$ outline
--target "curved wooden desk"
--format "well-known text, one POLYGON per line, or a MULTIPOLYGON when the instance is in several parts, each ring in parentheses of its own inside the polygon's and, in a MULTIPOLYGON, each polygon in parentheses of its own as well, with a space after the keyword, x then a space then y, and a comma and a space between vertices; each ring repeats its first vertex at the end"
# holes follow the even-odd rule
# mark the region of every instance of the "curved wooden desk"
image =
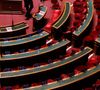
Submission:
POLYGON ((78 36, 82 34, 86 29, 92 20, 93 16, 93 8, 94 10, 93 6, 93 2, 92 1, 88 1, 88 12, 86 18, 81 26, 74 31, 73 34, 73 35, 78 36))
POLYGON ((2 55, 8 52, 8 54, 10 54, 14 52, 19 52, 21 49, 26 50, 29 48, 33 48, 38 46, 39 47, 40 47, 46 43, 46 39, 49 34, 50 33, 48 33, 44 31, 41 31, 43 32, 33 35, 35 34, 30 35, 26 37, 24 37, 20 39, 5 41, 0 41, 1 55, 2 55))
POLYGON ((53 26, 53 28, 57 29, 61 27, 66 21, 68 18, 70 14, 71 9, 70 4, 69 2, 65 2, 64 5, 64 10, 62 14, 62 15, 58 20, 53 26))
POLYGON ((49 35, 50 34, 44 31, 38 34, 34 35, 33 35, 23 38, 15 40, 4 41, 0 41, 0 46, 2 47, 6 47, 10 46, 19 45, 31 42, 44 37, 49 35))
MULTIPOLYGON (((100 72, 100 65, 97 65, 97 66, 91 69, 84 72, 85 73, 80 73, 79 75, 68 78, 67 78, 63 80, 53 82, 49 84, 42 85, 33 87, 25 88, 24 89, 27 90, 48 90, 57 89, 57 88, 65 86, 76 82, 91 76, 95 74, 100 72)), ((20 90, 24 90, 22 89, 20 89, 20 90)))
POLYGON ((1 78, 8 78, 20 76, 24 75, 28 75, 37 73, 42 72, 48 70, 49 70, 60 67, 67 64, 75 61, 89 54, 92 50, 91 48, 87 47, 83 49, 83 50, 72 56, 64 58, 65 59, 57 62, 42 66, 34 68, 21 70, 17 71, 1 72, 0 74, 1 78))
POLYGON ((22 22, 17 24, 16 25, 3 27, 0 27, 0 38, 8 37, 21 35, 26 33, 26 29, 29 27, 28 24, 24 23, 26 22, 22 22))
POLYGON ((39 12, 35 14, 33 14, 33 18, 35 18, 37 20, 41 20, 45 15, 47 11, 47 7, 45 6, 40 6, 39 8, 39 12))
MULTIPOLYGON (((64 41, 66 40, 63 40, 61 41, 46 48, 39 49, 31 52, 27 52, 18 54, 15 54, 3 55, 2 56, 0 59, 0 61, 10 60, 19 59, 23 59, 27 58, 32 57, 43 54, 54 51, 55 50, 62 48, 60 47, 67 47, 65 46, 71 42, 68 40, 64 41)), ((66 49, 64 48, 64 49, 63 53, 66 49)), ((29 39, 25 40, 28 41, 28 40, 29 39)), ((41 35, 40 34, 40 36, 41 36, 41 35)), ((33 38, 32 39, 33 41, 33 38)))

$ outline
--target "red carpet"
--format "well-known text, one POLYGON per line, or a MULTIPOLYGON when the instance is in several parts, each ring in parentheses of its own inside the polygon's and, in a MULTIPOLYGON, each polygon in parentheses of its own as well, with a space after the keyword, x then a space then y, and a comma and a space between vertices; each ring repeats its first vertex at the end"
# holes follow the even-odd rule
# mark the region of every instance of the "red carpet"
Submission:
MULTIPOLYGON (((24 21, 24 22, 28 23, 29 27, 26 32, 27 34, 28 32, 28 34, 32 32, 33 25, 32 27, 33 23, 33 20, 31 19, 26 21, 25 18, 24 14, 20 15, 4 14, 0 14, 0 27, 7 26, 8 26, 12 25, 12 21, 13 19, 13 23, 16 24, 24 21)), ((52 5, 51 0, 48 0, 43 3, 43 4, 48 7, 47 12, 45 17, 46 17, 49 21, 52 16, 52 5)), ((32 13, 36 13, 38 10, 39 5, 41 4, 40 0, 33 0, 34 8, 32 9, 32 13)), ((25 2, 22 2, 22 7, 24 12, 25 12, 24 3, 25 2)), ((68 1, 72 2, 75 0, 62 0, 64 1, 68 1)), ((61 2, 62 1, 58 0, 59 2, 60 4, 61 2)), ((22 1, 23 1, 23 0, 22 0, 22 1)))

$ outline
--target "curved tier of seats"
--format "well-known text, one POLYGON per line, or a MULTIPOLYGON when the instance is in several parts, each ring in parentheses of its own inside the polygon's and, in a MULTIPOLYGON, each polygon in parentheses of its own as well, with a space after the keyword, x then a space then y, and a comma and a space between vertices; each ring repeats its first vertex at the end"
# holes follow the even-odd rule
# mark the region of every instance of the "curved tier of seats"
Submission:
MULTIPOLYGON (((78 90, 76 87, 78 88, 78 85, 80 85, 79 89, 80 88, 84 90, 85 86, 85 82, 90 81, 95 80, 99 78, 100 70, 100 37, 97 38, 93 41, 95 42, 93 47, 91 48, 90 49, 89 45, 76 48, 73 44, 73 42, 70 38, 70 42, 68 39, 63 38, 63 35, 61 35, 61 39, 55 42, 55 36, 50 35, 54 32, 48 33, 41 28, 40 29, 39 34, 37 29, 37 34, 35 34, 29 35, 19 39, 9 40, 0 40, 0 90, 37 90, 58 89, 64 87, 64 89, 64 90, 68 90, 65 87, 67 87, 71 86, 73 89, 78 90), (18 53, 14 53, 2 54, 3 48, 5 52, 6 51, 9 50, 8 49, 13 51, 15 49, 14 48, 18 50, 22 50, 22 52, 18 53), (36 43, 36 49, 34 51, 34 47, 35 41, 40 43, 36 43), (23 52, 23 47, 24 48, 29 50, 23 52), (44 42, 42 38, 46 37, 44 42), (43 30, 41 33, 41 29, 43 30), (39 46, 41 48, 37 48, 39 46), (13 49, 11 48, 14 47, 13 49)), ((44 6, 45 0, 42 5, 43 8, 38 13, 34 14, 32 19, 35 24, 34 20, 33 18, 35 18, 37 23, 40 19, 43 23, 42 18, 47 14, 49 9, 58 9, 57 15, 53 16, 57 18, 57 19, 53 18, 49 18, 54 22, 50 24, 53 29, 57 29, 58 33, 55 34, 63 34, 61 30, 60 31, 60 33, 58 29, 63 26, 63 24, 67 26, 68 24, 71 20, 72 19, 68 19, 71 12, 71 7, 74 7, 70 3, 63 1, 63 3, 61 4, 65 7, 61 13, 59 2, 61 2, 62 0, 58 2, 57 0, 52 0, 53 4, 53 5, 52 8, 48 8, 48 11, 46 6, 44 6), (70 20, 69 22, 65 21, 70 20)), ((88 26, 91 25, 93 17, 94 9, 93 1, 89 0, 76 0, 75 5, 80 7, 81 6, 89 9, 87 10, 89 11, 82 11, 86 14, 86 18, 82 13, 82 16, 79 15, 79 13, 75 13, 75 18, 78 20, 78 16, 79 17, 81 17, 82 24, 80 21, 75 22, 74 25, 79 26, 75 31, 71 33, 76 36, 81 36, 85 31, 88 26)), ((78 9, 74 12, 78 12, 82 10, 78 9)), ((81 41, 76 40, 79 41, 75 43, 79 44, 81 41)), ((66 29, 64 26, 62 29, 66 29)), ((69 29, 70 26, 66 27, 69 29)), ((50 2, 49 0, 45 2, 50 2)), ((77 38, 81 38, 83 37, 79 37, 77 38)), ((98 83, 94 86, 98 85, 98 83)), ((59 39, 59 35, 58 36, 59 39)))
MULTIPOLYGON (((94 67, 90 70, 88 70, 84 72, 79 74, 79 75, 71 77, 68 78, 68 77, 63 80, 57 81, 55 81, 49 84, 49 83, 45 85, 40 86, 42 85, 39 86, 27 88, 24 89, 29 90, 27 89, 34 90, 32 89, 36 90, 40 90, 44 89, 42 90, 50 89, 54 89, 68 85, 78 81, 86 78, 94 74, 99 72, 100 70, 100 65, 99 65, 95 67, 94 67)), ((20 90, 21 90, 21 89, 20 88, 20 90)))
POLYGON ((43 31, 43 32, 35 35, 31 35, 31 36, 19 39, 15 40, 4 41, 0 41, 1 48, 2 47, 4 47, 17 45, 21 44, 19 45, 23 44, 37 40, 41 38, 49 35, 47 32, 43 31))
POLYGON ((85 32, 86 29, 90 23, 93 17, 93 2, 92 1, 88 1, 88 10, 86 18, 82 24, 79 28, 75 28, 77 29, 72 33, 76 36, 77 36, 81 35, 84 31, 85 32))
POLYGON ((3 27, 0 27, 0 38, 8 37, 12 36, 16 36, 25 34, 26 33, 26 29, 30 26, 24 22, 20 22, 22 23, 19 23, 15 25, 3 27), (16 35, 16 33, 17 33, 17 34, 16 35))
MULTIPOLYGON (((24 88, 21 87, 17 89, 23 89, 23 88, 26 89, 36 89, 36 90, 40 89, 38 90, 43 89, 52 89, 61 87, 67 85, 74 83, 77 81, 79 81, 86 78, 91 76, 97 73, 99 73, 100 69, 100 64, 99 64, 95 66, 90 67, 92 68, 86 68, 86 70, 85 67, 82 68, 85 69, 85 72, 84 69, 83 72, 81 67, 81 71, 78 71, 80 72, 73 74, 75 75, 71 74, 73 75, 63 74, 59 75, 63 78, 59 79, 61 78, 56 78, 56 80, 52 79, 54 80, 51 79, 50 81, 48 78, 47 82, 48 80, 47 84, 45 81, 43 85, 41 81, 40 85, 39 83, 36 84, 32 83, 33 86, 30 86, 28 83, 28 87, 26 83, 26 85, 24 83, 23 87, 24 88), (24 86, 25 85, 25 88, 24 86)), ((15 88, 16 90, 16 87, 15 88)))
MULTIPOLYGON (((69 44, 69 40, 66 41, 66 40, 63 40, 59 42, 46 48, 43 48, 35 51, 32 51, 32 52, 25 52, 25 53, 20 53, 20 54, 11 54, 9 55, 9 54, 8 55, 2 55, 2 58, 0 58, 1 60, 0 61, 5 61, 5 60, 24 59, 24 58, 29 58, 29 57, 37 56, 38 55, 44 54, 48 52, 51 52, 51 51, 57 50, 57 49, 60 49, 61 47, 66 47, 67 44, 69 44)), ((65 49, 65 48, 64 49, 65 49)), ((64 51, 65 51, 65 50, 64 51)))
POLYGON ((15 71, 1 72, 0 74, 1 78, 5 78, 14 77, 25 75, 36 73, 42 72, 48 70, 62 66, 75 61, 82 58, 83 57, 89 54, 92 50, 91 48, 87 47, 82 50, 83 51, 78 52, 74 55, 67 57, 66 57, 62 60, 60 60, 56 62, 54 62, 50 64, 48 64, 34 68, 35 67, 28 69, 20 70, 18 71, 19 70, 15 71))
POLYGON ((57 29, 63 25, 65 23, 69 16, 71 8, 70 5, 70 3, 66 2, 64 3, 64 7, 65 5, 64 10, 62 15, 56 23, 54 23, 53 28, 57 29))
POLYGON ((21 50, 21 48, 25 49, 30 48, 32 48, 38 45, 37 44, 41 45, 40 46, 46 43, 46 39, 48 36, 50 34, 44 31, 40 33, 33 35, 35 34, 31 35, 30 35, 26 37, 24 37, 20 39, 14 40, 4 41, 0 41, 0 46, 2 50, 1 49, 2 53, 3 54, 7 54, 5 53, 11 54, 12 52, 16 52, 21 50), (17 49, 14 49, 15 48, 17 49))

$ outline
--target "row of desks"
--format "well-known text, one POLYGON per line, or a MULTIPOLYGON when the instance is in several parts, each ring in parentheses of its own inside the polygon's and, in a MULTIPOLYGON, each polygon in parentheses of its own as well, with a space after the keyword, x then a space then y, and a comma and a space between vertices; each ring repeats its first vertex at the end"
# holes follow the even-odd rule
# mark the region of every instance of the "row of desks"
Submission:
POLYGON ((30 48, 30 49, 39 46, 37 47, 41 46, 40 47, 45 44, 46 44, 46 39, 48 36, 50 34, 44 31, 41 31, 43 32, 33 35, 35 34, 33 34, 29 36, 29 35, 25 37, 23 37, 19 39, 4 41, 0 41, 0 46, 1 52, 0 50, 1 54, 1 55, 6 52, 9 52, 9 54, 16 52, 19 52, 21 49, 26 50, 30 48))
POLYGON ((90 53, 91 53, 92 49, 88 47, 85 48, 81 51, 77 53, 76 54, 69 57, 67 57, 60 61, 46 65, 45 65, 41 67, 42 66, 35 68, 27 69, 16 71, 2 72, 0 74, 1 78, 5 78, 14 77, 25 75, 33 74, 36 73, 41 72, 52 69, 65 65, 72 62, 82 58, 90 53))
POLYGON ((2 56, 0 59, 0 61, 11 60, 18 59, 22 59, 35 56, 47 53, 47 52, 51 52, 52 51, 60 48, 67 45, 67 43, 68 45, 70 41, 68 39, 67 41, 63 40, 61 41, 60 42, 50 46, 49 47, 40 49, 30 52, 21 53, 17 54, 3 55, 2 56))
POLYGON ((4 41, 0 41, 0 47, 6 47, 11 46, 24 44, 30 42, 34 41, 49 35, 50 34, 44 31, 40 33, 35 35, 34 34, 30 36, 23 38, 15 40, 4 41))
POLYGON ((26 33, 26 29, 29 27, 28 24, 24 23, 26 22, 22 22, 11 26, 1 27, 0 28, 0 38, 10 37, 15 36, 22 35, 26 33))
MULTIPOLYGON (((90 76, 96 74, 94 73, 99 73, 100 71, 100 65, 97 65, 97 66, 93 68, 90 70, 88 70, 83 73, 79 74, 79 75, 68 78, 67 78, 63 80, 53 82, 49 84, 42 85, 34 87, 26 88, 24 89, 27 90, 34 90, 32 89, 37 90, 49 90, 56 89, 60 87, 68 85, 81 80, 86 78, 90 76)), ((22 89, 21 88, 21 90, 22 90, 22 89)))

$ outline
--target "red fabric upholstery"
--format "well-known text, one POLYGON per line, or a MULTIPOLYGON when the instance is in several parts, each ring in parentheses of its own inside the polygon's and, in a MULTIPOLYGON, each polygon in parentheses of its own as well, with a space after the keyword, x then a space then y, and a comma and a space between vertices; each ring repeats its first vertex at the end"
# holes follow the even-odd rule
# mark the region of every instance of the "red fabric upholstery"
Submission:
POLYGON ((90 58, 87 63, 90 64, 97 65, 98 63, 97 58, 98 57, 94 56, 90 58))
POLYGON ((100 64, 100 56, 97 56, 97 59, 100 64))
POLYGON ((53 15, 51 19, 53 23, 54 22, 55 22, 60 14, 62 12, 59 10, 53 10, 53 15))
POLYGON ((56 3, 59 1, 55 0, 51 0, 51 3, 55 4, 56 3))
POLYGON ((86 42, 90 41, 94 41, 93 37, 91 36, 86 36, 83 41, 86 42))
POLYGON ((35 86, 42 85, 40 83, 32 83, 31 86, 35 86))
POLYGON ((79 1, 76 1, 73 3, 74 7, 81 7, 82 5, 83 4, 79 1))
POLYGON ((76 19, 80 20, 79 19, 82 21, 85 19, 86 15, 81 13, 75 13, 75 19, 76 19))
POLYGON ((98 79, 95 84, 96 86, 100 86, 100 79, 98 79))
POLYGON ((76 67, 74 71, 75 74, 79 74, 79 73, 84 71, 86 68, 85 66, 81 65, 77 67, 76 67))
POLYGON ((69 77, 69 75, 65 74, 61 74, 61 78, 64 79, 69 77))
POLYGON ((43 65, 47 65, 47 63, 45 62, 43 62, 39 64, 43 65))
POLYGON ((52 28, 52 24, 56 21, 61 12, 60 10, 53 10, 53 14, 51 18, 50 23, 49 21, 45 27, 45 29, 51 29, 52 28))
POLYGON ((51 83, 55 81, 53 79, 49 79, 48 78, 47 83, 51 83))
POLYGON ((79 20, 75 20, 74 24, 73 22, 74 26, 76 26, 77 28, 81 25, 81 21, 79 20))
POLYGON ((14 88, 12 89, 17 89, 22 88, 18 85, 16 85, 12 87, 14 88))
POLYGON ((73 25, 70 30, 72 32, 74 32, 76 30, 76 26, 73 25))
POLYGON ((91 87, 87 87, 89 88, 85 88, 84 90, 95 90, 91 87))

